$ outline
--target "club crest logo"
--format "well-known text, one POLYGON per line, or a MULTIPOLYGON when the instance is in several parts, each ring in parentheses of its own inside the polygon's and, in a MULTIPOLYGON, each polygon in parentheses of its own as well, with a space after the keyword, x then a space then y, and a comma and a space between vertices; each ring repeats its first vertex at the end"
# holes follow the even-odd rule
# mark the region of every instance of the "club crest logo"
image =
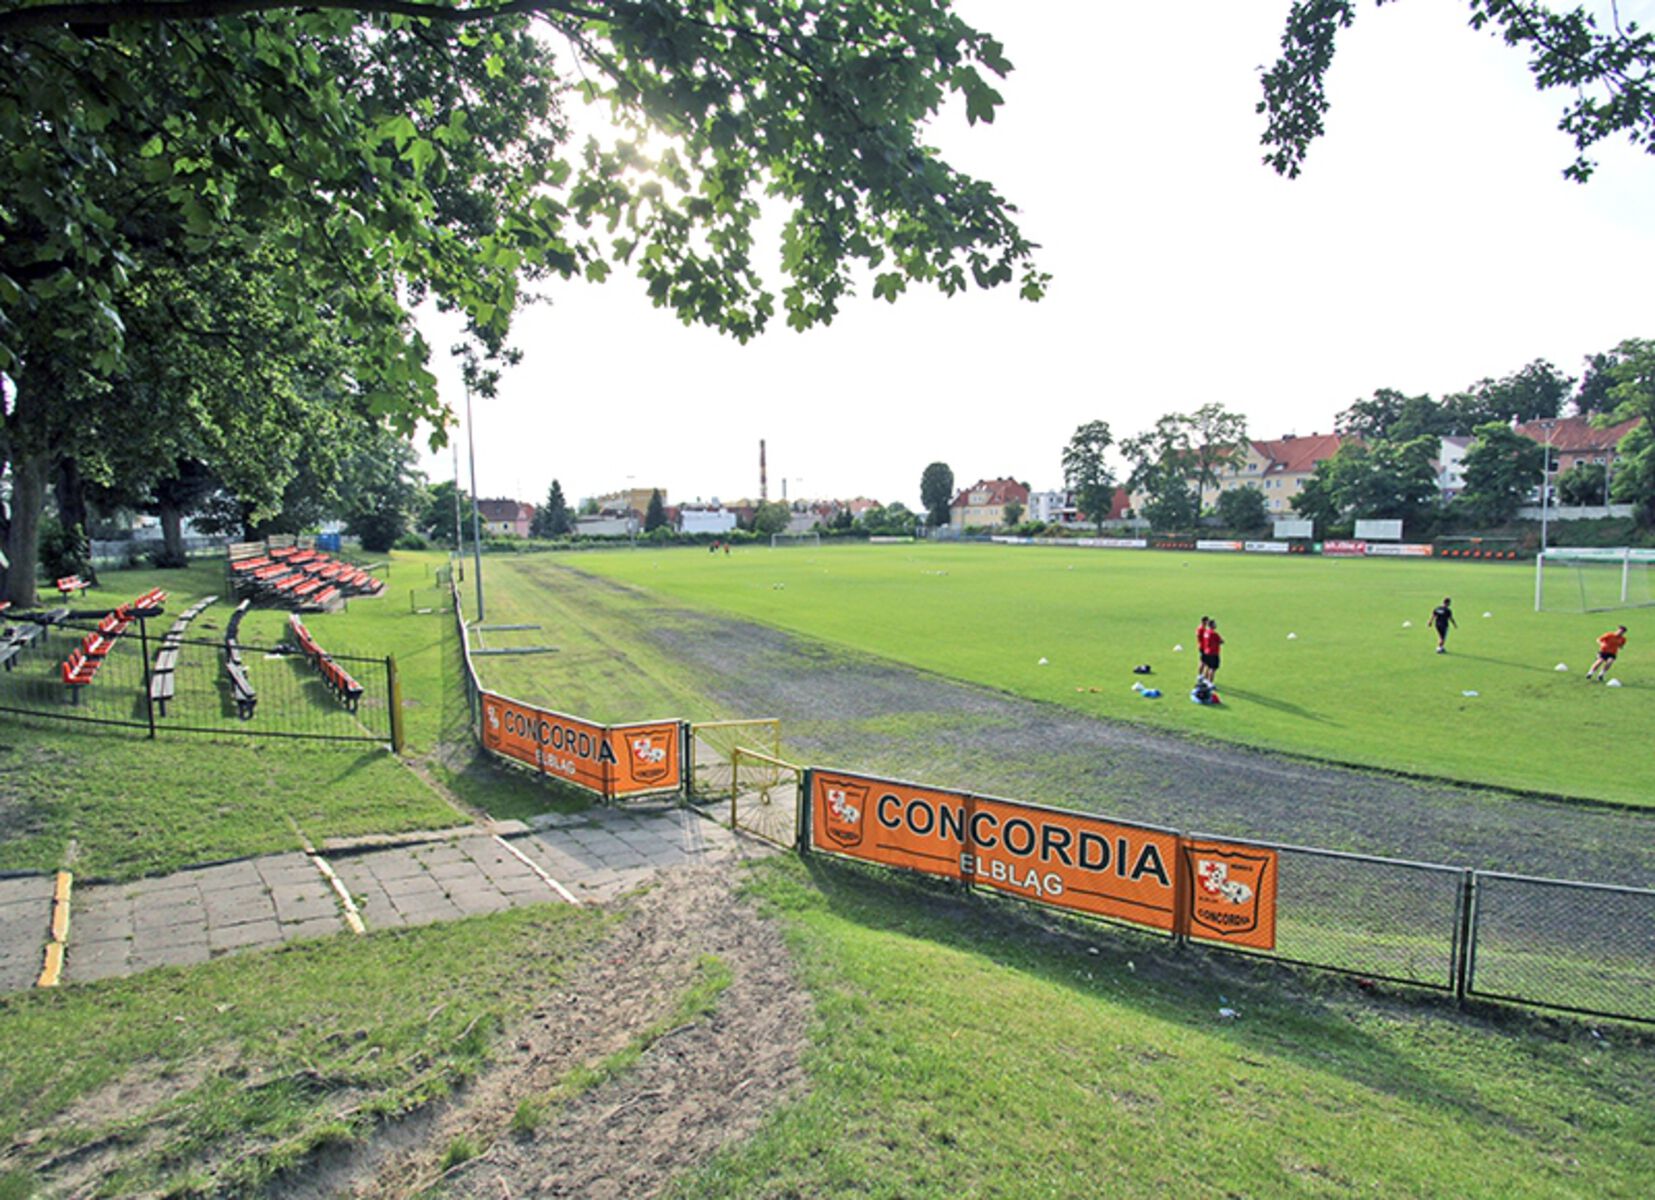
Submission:
POLYGON ((631 761, 631 771, 633 778, 642 783, 654 783, 666 779, 671 772, 670 753, 670 739, 675 731, 664 729, 655 731, 627 733, 626 738, 631 761))
POLYGON ((1194 894, 1190 912, 1191 921, 1214 934, 1229 936, 1251 932, 1258 928, 1260 916, 1260 902, 1270 858, 1262 854, 1255 855, 1232 851, 1199 850, 1194 858, 1193 887, 1194 894))
POLYGON ((825 813, 824 832, 833 843, 848 849, 859 845, 863 835, 863 819, 868 791, 867 786, 829 780, 824 782, 823 791, 825 813))

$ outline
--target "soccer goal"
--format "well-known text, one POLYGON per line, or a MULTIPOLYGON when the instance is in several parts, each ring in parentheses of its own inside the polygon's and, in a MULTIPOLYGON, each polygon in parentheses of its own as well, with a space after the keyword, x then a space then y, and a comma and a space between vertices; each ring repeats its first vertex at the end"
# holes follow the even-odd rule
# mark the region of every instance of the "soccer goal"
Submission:
POLYGON ((818 532, 789 532, 773 533, 771 539, 771 548, 784 547, 798 547, 802 546, 819 547, 821 543, 821 538, 818 532))
POLYGON ((1617 548, 1571 548, 1547 550, 1536 558, 1536 611, 1591 612, 1655 605, 1655 596, 1651 587, 1650 573, 1655 564, 1655 549, 1617 548))

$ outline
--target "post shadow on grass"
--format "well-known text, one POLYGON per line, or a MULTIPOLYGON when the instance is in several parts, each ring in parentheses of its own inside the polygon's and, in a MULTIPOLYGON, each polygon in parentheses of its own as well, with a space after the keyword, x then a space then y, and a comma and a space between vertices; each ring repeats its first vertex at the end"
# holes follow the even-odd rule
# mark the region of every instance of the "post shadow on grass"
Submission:
POLYGON ((901 934, 985 957, 1069 991, 1124 1004, 1148 1016, 1211 1028, 1221 1002, 1243 1015, 1224 1030, 1233 1040, 1403 1099, 1448 1107, 1479 1123, 1508 1129, 1511 1119, 1424 1065, 1400 1060, 1390 1046, 1351 1023, 1345 1005, 1381 1006, 1394 1017, 1474 1027, 1489 1035, 1568 1038, 1572 1025, 1517 1009, 1476 1003, 1460 1009, 1444 995, 1428 993, 1353 995, 1354 982, 1335 973, 1305 972, 1258 956, 1237 954, 1196 944, 1181 947, 1153 933, 967 891, 952 882, 898 874, 855 862, 812 856, 804 859, 804 869, 833 913, 862 927, 901 934), (1136 969, 1112 981, 1076 981, 1077 967, 1096 972, 1108 966, 1111 958, 1131 958, 1136 969))

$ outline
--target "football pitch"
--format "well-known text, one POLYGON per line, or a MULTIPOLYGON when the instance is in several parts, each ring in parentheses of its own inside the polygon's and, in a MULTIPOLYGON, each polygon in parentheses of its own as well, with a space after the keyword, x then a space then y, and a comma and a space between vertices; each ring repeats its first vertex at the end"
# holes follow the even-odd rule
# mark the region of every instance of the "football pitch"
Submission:
POLYGON ((1343 763, 1565 796, 1655 807, 1655 764, 1640 750, 1655 713, 1655 611, 1567 614, 1533 612, 1533 565, 1334 559, 978 545, 826 545, 806 548, 742 547, 727 555, 692 549, 597 553, 564 560, 586 572, 649 589, 693 607, 722 611, 960 679, 1105 717, 1343 763), (1197 621, 1215 616, 1225 641, 1217 708, 1191 703, 1197 621), (1600 632, 1624 622, 1631 628, 1612 688, 1584 680, 1600 632), (1427 617, 1449 595, 1459 624, 1439 657, 1427 617), (1160 699, 1141 699, 1134 681, 1162 689, 1160 699), (1146 662, 1154 674, 1133 675, 1146 662))

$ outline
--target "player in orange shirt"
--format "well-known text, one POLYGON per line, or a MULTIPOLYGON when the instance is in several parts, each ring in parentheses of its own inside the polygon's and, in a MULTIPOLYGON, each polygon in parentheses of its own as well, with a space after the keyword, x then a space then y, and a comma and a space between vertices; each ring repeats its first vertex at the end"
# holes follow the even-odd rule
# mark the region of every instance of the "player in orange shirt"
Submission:
POLYGON ((1605 633, 1598 638, 1599 657, 1586 674, 1589 680, 1595 676, 1605 682, 1620 650, 1625 646, 1627 627, 1621 624, 1615 631, 1605 633))

